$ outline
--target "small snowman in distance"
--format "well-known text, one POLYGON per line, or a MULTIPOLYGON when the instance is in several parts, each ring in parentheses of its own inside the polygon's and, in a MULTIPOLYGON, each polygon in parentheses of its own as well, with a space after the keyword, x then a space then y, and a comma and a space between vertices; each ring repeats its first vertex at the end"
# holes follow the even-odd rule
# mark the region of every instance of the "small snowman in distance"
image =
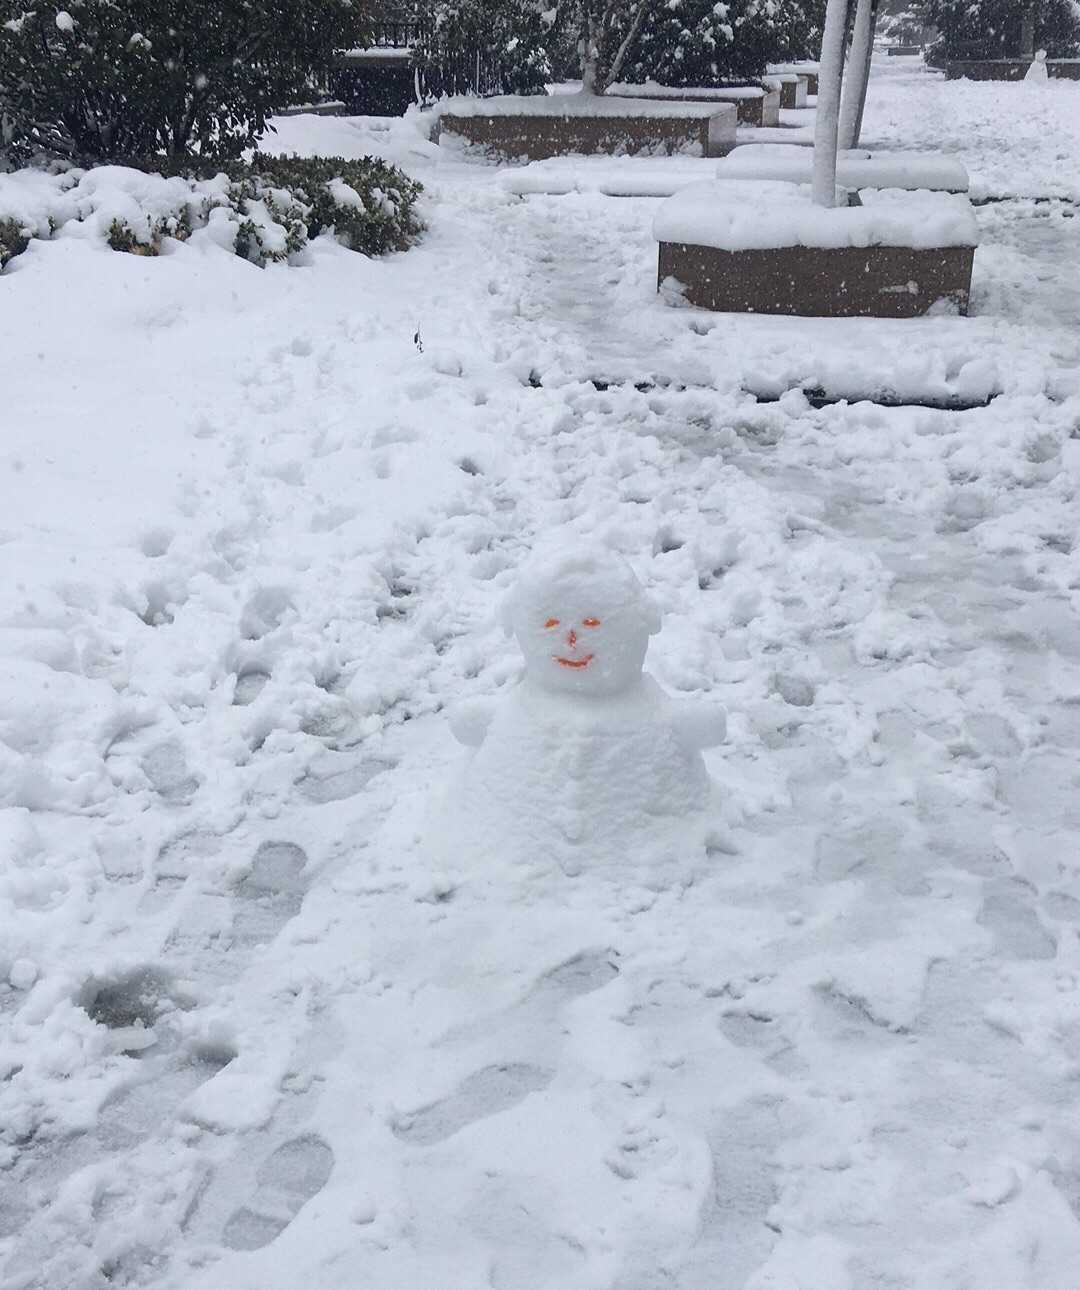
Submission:
POLYGON ((724 710, 705 701, 671 700, 643 667, 650 636, 660 630, 660 617, 627 562, 608 547, 578 542, 545 550, 529 559, 505 608, 505 626, 516 638, 525 659, 524 675, 503 701, 478 701, 461 708, 451 718, 451 731, 471 751, 450 794, 454 804, 456 844, 466 856, 520 861, 543 868, 555 862, 566 874, 636 864, 656 877, 702 858, 715 788, 700 754, 726 737, 724 710))
POLYGON ((1040 49, 1034 54, 1034 60, 1029 66, 1024 78, 1025 83, 1040 84, 1048 82, 1048 69, 1046 63, 1046 50, 1040 49))

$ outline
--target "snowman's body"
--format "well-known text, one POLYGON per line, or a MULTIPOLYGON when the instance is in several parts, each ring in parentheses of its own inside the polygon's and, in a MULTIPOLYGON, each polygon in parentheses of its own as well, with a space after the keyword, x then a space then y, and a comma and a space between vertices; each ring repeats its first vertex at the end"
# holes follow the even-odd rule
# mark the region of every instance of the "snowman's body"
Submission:
POLYGON ((1024 79, 1027 84, 1040 84, 1047 83, 1049 78, 1045 50, 1038 50, 1035 55, 1034 59, 1027 69, 1024 79))
POLYGON ((473 748, 450 794, 456 819, 453 831, 469 854, 520 859, 543 866, 556 862, 566 873, 636 862, 666 867, 682 853, 701 853, 713 787, 699 750, 724 739, 724 717, 720 708, 669 699, 641 666, 650 633, 660 625, 628 567, 609 552, 568 557, 525 579, 514 604, 512 625, 526 656, 526 674, 501 703, 472 707, 451 723, 459 740, 473 748))

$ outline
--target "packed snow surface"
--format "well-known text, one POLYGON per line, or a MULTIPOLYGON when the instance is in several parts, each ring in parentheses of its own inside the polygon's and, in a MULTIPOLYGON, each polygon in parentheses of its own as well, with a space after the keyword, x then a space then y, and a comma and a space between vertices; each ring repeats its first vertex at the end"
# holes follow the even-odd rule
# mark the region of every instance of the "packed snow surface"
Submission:
POLYGON ((823 208, 814 204, 809 186, 776 180, 724 179, 690 185, 668 198, 656 213, 653 228, 657 241, 706 246, 732 251, 799 246, 819 248, 867 247, 875 245, 924 248, 977 245, 979 235, 974 212, 967 198, 944 193, 885 189, 873 194, 874 200, 866 205, 823 208))
MULTIPOLYGON (((36 241, 3 272, 4 429, 0 447, 0 1279, 5 1290, 405 1290, 1076 1290, 1080 1251, 1080 865, 1080 557, 1076 522, 1080 481, 1080 222, 1061 196, 1079 192, 1080 85, 979 86, 881 62, 871 83, 864 144, 955 152, 979 189, 1008 198, 979 208, 972 317, 893 321, 742 318, 667 307, 656 295, 655 198, 507 194, 494 167, 445 153, 406 121, 290 117, 267 144, 288 152, 386 156, 425 182, 428 235, 408 254, 372 262, 318 238, 299 264, 259 270, 210 241, 165 244, 159 259, 114 253, 92 236, 36 241), (665 775, 669 706, 728 711, 727 740, 700 753, 712 784, 688 780, 687 841, 654 871, 623 826, 649 824, 641 801, 605 804, 604 865, 575 873, 513 850, 432 852, 428 821, 531 681, 503 607, 602 619, 608 607, 515 596, 534 551, 553 542, 618 553, 661 618, 643 665, 657 687, 624 734, 665 775)), ((580 745, 581 695, 562 691, 536 715, 551 753, 580 745)), ((641 759, 609 763, 621 790, 641 759)))

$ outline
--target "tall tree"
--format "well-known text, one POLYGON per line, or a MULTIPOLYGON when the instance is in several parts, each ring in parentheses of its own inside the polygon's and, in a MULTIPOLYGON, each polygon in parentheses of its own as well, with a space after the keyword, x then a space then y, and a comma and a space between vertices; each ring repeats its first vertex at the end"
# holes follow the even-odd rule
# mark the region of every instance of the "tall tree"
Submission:
POLYGON ((51 4, 28 9, 22 0, 0 0, 0 110, 10 148, 16 153, 53 152, 90 160, 121 159, 161 153, 177 156, 195 152, 235 158, 263 135, 272 112, 303 99, 329 67, 335 51, 362 43, 366 24, 355 0, 193 0, 165 5, 156 0, 73 0, 69 11, 51 4))

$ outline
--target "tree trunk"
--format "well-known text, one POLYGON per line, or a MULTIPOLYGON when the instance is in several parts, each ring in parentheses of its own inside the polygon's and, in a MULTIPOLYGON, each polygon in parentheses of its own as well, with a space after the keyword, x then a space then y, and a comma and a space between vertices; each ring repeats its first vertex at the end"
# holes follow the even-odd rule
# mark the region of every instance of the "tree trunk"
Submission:
POLYGON ((1035 52, 1035 24, 1036 6, 1030 3, 1025 5, 1021 15, 1020 40, 1020 57, 1029 60, 1033 60, 1035 52))
POLYGON ((878 0, 873 0, 871 19, 871 26, 866 55, 866 74, 857 113, 853 138, 851 147, 858 147, 860 143, 868 83, 870 72, 876 26, 879 10, 878 0))
POLYGON ((603 93, 607 85, 602 83, 603 75, 600 65, 600 56, 601 32, 597 23, 586 7, 582 17, 583 66, 582 95, 594 95, 603 93))
POLYGON ((871 59, 874 18, 874 0, 857 0, 855 18, 839 120, 838 145, 840 149, 853 148, 856 144, 859 124, 865 99, 871 59))
POLYGON ((835 181, 840 101, 843 76, 844 45, 848 6, 847 0, 828 0, 821 55, 814 141, 813 197, 818 206, 829 207, 835 206, 835 181))

